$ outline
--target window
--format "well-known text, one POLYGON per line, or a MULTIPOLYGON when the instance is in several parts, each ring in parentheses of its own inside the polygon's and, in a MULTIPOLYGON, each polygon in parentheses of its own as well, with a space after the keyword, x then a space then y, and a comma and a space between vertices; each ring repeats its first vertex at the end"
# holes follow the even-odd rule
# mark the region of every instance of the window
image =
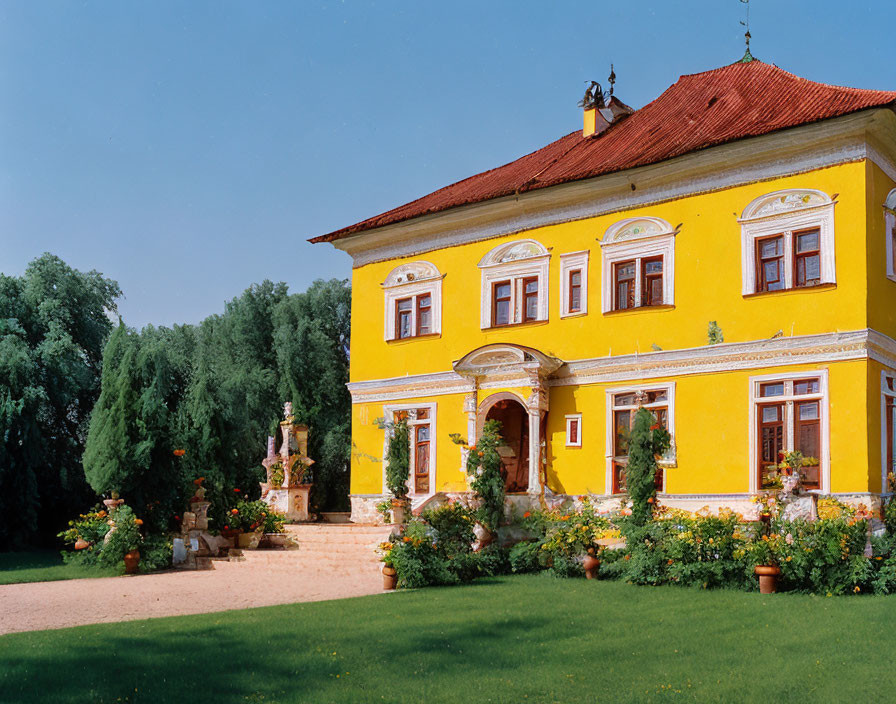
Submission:
POLYGON ((744 260, 742 294, 763 293, 835 283, 834 250, 834 201, 819 190, 787 190, 764 195, 749 204, 740 219, 744 260))
POLYGON ((546 248, 533 240, 523 240, 495 247, 479 263, 482 275, 481 328, 486 328, 507 326, 548 319, 548 299, 547 290, 550 254, 546 248))
MULTIPOLYGON (((674 383, 651 388, 639 389, 621 389, 608 391, 608 464, 609 475, 607 491, 613 494, 623 493, 626 487, 625 474, 628 458, 630 435, 636 412, 641 406, 652 412, 657 422, 674 434, 673 412, 674 400, 674 383)), ((660 459, 656 480, 657 491, 665 492, 665 476, 664 467, 675 465, 675 451, 673 446, 665 456, 660 459)))
POLYGON ((755 478, 751 480, 751 491, 771 489, 780 485, 779 465, 785 452, 799 451, 812 463, 804 465, 802 486, 806 489, 821 490, 826 482, 821 470, 827 466, 826 459, 826 374, 816 375, 792 375, 784 378, 753 380, 752 400, 755 446, 755 478))
POLYGON ((572 414, 566 416, 566 447, 582 447, 581 428, 581 414, 572 414))
POLYGON ((886 271, 887 275, 891 280, 896 281, 896 188, 889 193, 884 205, 884 215, 886 251, 886 271))
MULTIPOLYGON (((388 406, 384 408, 386 418, 391 418, 393 422, 403 418, 408 420, 410 440, 410 450, 409 487, 411 495, 428 495, 434 493, 435 471, 435 422, 436 404, 421 404, 411 407, 388 406)), ((384 444, 384 461, 388 450, 388 437, 384 444)), ((385 492, 385 473, 383 478, 384 494, 385 492)))
POLYGON ((587 272, 589 253, 588 251, 560 254, 561 264, 560 316, 564 317, 585 314, 587 310, 587 272))
POLYGON ((402 340, 440 333, 442 276, 434 265, 422 261, 402 265, 392 270, 382 285, 385 293, 385 340, 402 340))
POLYGON ((882 398, 881 402, 882 414, 881 430, 882 484, 882 491, 888 491, 888 474, 896 471, 896 372, 886 371, 882 373, 881 384, 882 398))
POLYGON ((661 219, 652 217, 623 220, 610 227, 601 242, 603 262, 603 292, 602 311, 605 312, 674 305, 674 242, 678 231, 661 219))

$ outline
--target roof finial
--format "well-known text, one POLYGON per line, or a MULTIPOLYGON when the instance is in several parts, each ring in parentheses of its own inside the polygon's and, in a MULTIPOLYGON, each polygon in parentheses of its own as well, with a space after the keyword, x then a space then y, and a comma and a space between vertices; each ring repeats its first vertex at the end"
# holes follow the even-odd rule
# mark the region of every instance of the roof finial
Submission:
POLYGON ((740 2, 746 5, 746 21, 740 21, 740 25, 746 27, 745 38, 746 47, 745 54, 738 63, 748 63, 755 60, 750 51, 750 45, 751 35, 749 27, 749 18, 750 0, 740 0, 740 2))
POLYGON ((608 80, 610 88, 609 89, 609 97, 612 97, 614 92, 614 85, 616 81, 616 76, 612 62, 611 64, 611 71, 608 80))

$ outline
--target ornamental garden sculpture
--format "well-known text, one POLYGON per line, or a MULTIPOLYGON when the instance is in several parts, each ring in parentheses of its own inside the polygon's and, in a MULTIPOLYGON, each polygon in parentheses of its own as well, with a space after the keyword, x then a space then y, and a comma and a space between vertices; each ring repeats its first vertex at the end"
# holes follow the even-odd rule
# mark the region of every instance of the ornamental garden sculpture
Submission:
POLYGON ((266 471, 266 481, 261 483, 262 499, 275 510, 285 515, 288 521, 299 522, 311 520, 309 509, 309 496, 312 485, 310 468, 315 462, 307 456, 308 427, 295 422, 291 401, 284 405, 284 420, 280 422, 281 442, 279 452, 275 452, 275 437, 268 437, 267 455, 262 463, 266 471))

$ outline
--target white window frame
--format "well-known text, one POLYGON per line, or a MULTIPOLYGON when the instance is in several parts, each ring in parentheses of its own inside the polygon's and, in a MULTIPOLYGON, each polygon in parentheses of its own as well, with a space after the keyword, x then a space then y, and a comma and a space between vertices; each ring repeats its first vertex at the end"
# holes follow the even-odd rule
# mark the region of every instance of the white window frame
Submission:
POLYGON ((548 321, 550 251, 535 240, 527 239, 501 245, 491 250, 480 262, 478 266, 481 270, 481 329, 501 328, 526 322, 548 321), (492 319, 492 293, 494 284, 507 280, 511 281, 511 320, 507 325, 495 326, 492 319), (523 279, 532 277, 536 278, 538 285, 538 295, 537 316, 535 321, 523 321, 523 304, 524 298, 522 288, 523 279))
POLYGON ((600 242, 602 258, 602 313, 609 313, 615 310, 614 304, 615 292, 614 272, 615 264, 630 260, 636 260, 635 284, 635 307, 623 310, 628 311, 642 309, 649 310, 656 306, 644 307, 640 305, 642 293, 642 259, 663 257, 663 306, 674 306, 675 239, 679 231, 664 220, 654 217, 626 218, 614 224, 609 228, 600 242))
POLYGON ((429 294, 432 300, 432 332, 425 335, 439 335, 441 331, 442 281, 444 277, 433 264, 423 261, 417 261, 397 267, 390 272, 383 284, 385 304, 384 323, 384 341, 400 340, 407 341, 417 338, 417 297, 429 294), (396 333, 396 302, 406 298, 412 298, 412 317, 411 321, 413 334, 406 338, 399 338, 396 333))
MULTIPOLYGON (((410 433, 410 460, 408 481, 411 485, 409 489, 409 496, 413 498, 427 497, 435 494, 437 467, 436 469, 437 443, 437 403, 419 403, 406 402, 399 404, 383 405, 383 414, 387 423, 392 423, 394 419, 394 414, 401 411, 411 413, 419 409, 426 409, 429 413, 429 418, 423 421, 417 421, 409 417, 408 426, 412 429, 410 433), (413 479, 415 475, 416 449, 416 434, 412 428, 427 422, 430 426, 430 477, 429 492, 423 494, 414 492, 413 479)), ((386 431, 384 435, 382 491, 384 495, 388 493, 386 478, 388 448, 391 431, 386 431)))
POLYGON ((565 416, 566 426, 566 447, 582 447, 582 413, 576 414, 569 414, 565 416), (577 440, 574 442, 570 442, 571 426, 573 422, 577 423, 578 432, 577 433, 577 440))
POLYGON ((668 474, 665 470, 677 466, 677 452, 675 426, 675 398, 676 382, 670 382, 654 384, 647 384, 636 386, 618 387, 606 389, 606 424, 605 457, 606 462, 605 493, 613 496, 613 474, 615 435, 614 411, 620 408, 628 409, 630 406, 618 407, 614 405, 614 396, 623 394, 665 391, 667 398, 665 404, 643 404, 649 411, 652 406, 666 405, 667 409, 667 429, 671 437, 670 448, 657 463, 664 469, 663 476, 663 486, 660 493, 666 493, 668 474))
POLYGON ((560 318, 587 314, 588 294, 588 266, 590 253, 588 250, 560 254, 560 318), (577 311, 571 311, 569 307, 569 295, 570 291, 569 282, 570 273, 577 270, 581 272, 581 309, 577 311))
MULTIPOLYGON (((880 384, 881 392, 881 460, 882 478, 881 493, 889 493, 887 477, 891 469, 887 464, 887 433, 886 400, 888 397, 896 399, 896 391, 889 389, 887 382, 889 380, 893 380, 896 386, 896 371, 885 370, 881 372, 881 380, 880 384)), ((896 429, 896 423, 894 423, 894 429, 896 429)))
POLYGON ((779 374, 771 374, 749 377, 749 493, 754 494, 761 490, 758 485, 758 438, 757 407, 764 404, 780 402, 784 404, 784 452, 791 452, 794 448, 794 402, 817 400, 820 406, 820 468, 821 486, 819 490, 809 490, 813 493, 830 494, 830 425, 828 369, 779 374), (818 377, 819 383, 819 392, 813 394, 793 395, 793 381, 818 377), (785 385, 785 394, 781 396, 767 397, 760 396, 760 385, 782 381, 785 385))
POLYGON ((793 232, 819 228, 820 284, 836 284, 834 225, 834 210, 837 202, 821 191, 813 189, 786 189, 762 195, 753 200, 745 209, 738 221, 741 226, 742 264, 742 295, 757 294, 756 240, 777 235, 784 235, 784 272, 785 288, 779 291, 763 292, 769 295, 787 290, 800 290, 793 283, 793 266, 794 258, 792 236, 793 232))
POLYGON ((894 252, 893 252, 896 227, 896 188, 888 194, 884 206, 886 262, 886 274, 889 279, 896 282, 896 271, 894 271, 894 252))

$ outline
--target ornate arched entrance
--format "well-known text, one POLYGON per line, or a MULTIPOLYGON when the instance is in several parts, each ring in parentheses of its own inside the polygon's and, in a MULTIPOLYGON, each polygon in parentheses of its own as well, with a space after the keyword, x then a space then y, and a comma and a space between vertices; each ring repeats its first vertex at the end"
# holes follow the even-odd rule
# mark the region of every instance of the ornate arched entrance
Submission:
POLYGON ((506 493, 519 493, 528 491, 530 480, 529 414, 521 398, 511 393, 499 393, 484 399, 477 415, 477 435, 487 420, 498 420, 501 424, 501 434, 505 444, 499 448, 503 465, 502 472, 505 482, 506 493))
POLYGON ((471 352, 453 364, 455 372, 471 380, 473 385, 463 407, 468 417, 468 435, 470 444, 475 442, 487 418, 494 418, 502 422, 502 433, 507 445, 502 450, 507 491, 511 493, 523 492, 540 493, 542 484, 542 441, 548 407, 548 387, 546 380, 563 365, 562 361, 532 348, 510 344, 489 344, 471 352), (519 393, 503 391, 488 396, 479 404, 480 390, 483 386, 490 387, 519 389, 519 393))

